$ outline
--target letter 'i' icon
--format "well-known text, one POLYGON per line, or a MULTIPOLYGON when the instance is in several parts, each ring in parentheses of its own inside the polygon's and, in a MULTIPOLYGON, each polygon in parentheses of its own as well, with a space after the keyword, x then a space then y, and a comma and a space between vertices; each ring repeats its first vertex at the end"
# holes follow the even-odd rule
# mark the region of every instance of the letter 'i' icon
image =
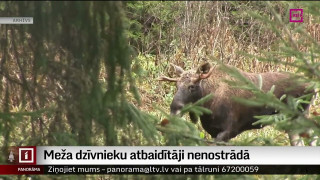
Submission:
POLYGON ((28 151, 26 151, 25 154, 25 159, 28 160, 28 151))

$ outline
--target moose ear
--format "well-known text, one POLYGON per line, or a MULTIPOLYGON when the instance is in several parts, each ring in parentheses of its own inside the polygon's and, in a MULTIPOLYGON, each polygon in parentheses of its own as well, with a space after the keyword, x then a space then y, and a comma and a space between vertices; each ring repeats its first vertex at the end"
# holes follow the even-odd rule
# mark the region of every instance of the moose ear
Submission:
POLYGON ((197 71, 197 75, 198 74, 200 75, 200 79, 204 79, 208 78, 211 74, 213 70, 213 68, 211 64, 209 63, 205 63, 200 66, 199 67, 197 71))
POLYGON ((176 73, 178 76, 182 76, 180 75, 185 71, 179 66, 175 65, 171 63, 170 64, 174 67, 175 71, 175 75, 176 73))

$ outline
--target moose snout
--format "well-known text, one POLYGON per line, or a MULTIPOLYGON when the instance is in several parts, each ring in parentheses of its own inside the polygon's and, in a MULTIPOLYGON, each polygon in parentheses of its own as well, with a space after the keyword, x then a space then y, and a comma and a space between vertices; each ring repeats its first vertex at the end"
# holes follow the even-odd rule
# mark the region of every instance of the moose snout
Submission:
POLYGON ((181 116, 181 114, 180 114, 182 107, 183 109, 184 104, 180 103, 172 103, 170 106, 170 114, 173 115, 177 115, 181 116))

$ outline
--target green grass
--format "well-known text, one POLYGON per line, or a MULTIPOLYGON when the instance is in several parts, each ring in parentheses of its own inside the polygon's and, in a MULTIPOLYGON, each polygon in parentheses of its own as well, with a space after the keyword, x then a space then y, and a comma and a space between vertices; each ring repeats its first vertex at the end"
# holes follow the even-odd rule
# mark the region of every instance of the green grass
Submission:
POLYGON ((267 126, 260 129, 248 130, 240 134, 231 140, 232 143, 242 145, 242 144, 261 145, 271 145, 288 146, 291 144, 290 143, 288 135, 284 132, 276 129, 272 126, 267 126))

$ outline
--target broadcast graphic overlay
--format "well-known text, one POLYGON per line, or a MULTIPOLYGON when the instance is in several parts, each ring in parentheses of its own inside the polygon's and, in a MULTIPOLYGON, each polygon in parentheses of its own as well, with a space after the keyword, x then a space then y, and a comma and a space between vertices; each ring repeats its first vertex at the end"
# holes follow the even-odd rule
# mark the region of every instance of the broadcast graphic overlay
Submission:
POLYGON ((303 22, 303 9, 290 9, 290 22, 303 22))
POLYGON ((145 146, 139 147, 113 146, 40 146, 36 147, 31 146, 27 147, 12 147, 8 149, 8 165, 0 165, 0 174, 320 174, 320 147, 247 147, 241 146, 219 147, 168 147, 170 146, 158 147, 145 146))

